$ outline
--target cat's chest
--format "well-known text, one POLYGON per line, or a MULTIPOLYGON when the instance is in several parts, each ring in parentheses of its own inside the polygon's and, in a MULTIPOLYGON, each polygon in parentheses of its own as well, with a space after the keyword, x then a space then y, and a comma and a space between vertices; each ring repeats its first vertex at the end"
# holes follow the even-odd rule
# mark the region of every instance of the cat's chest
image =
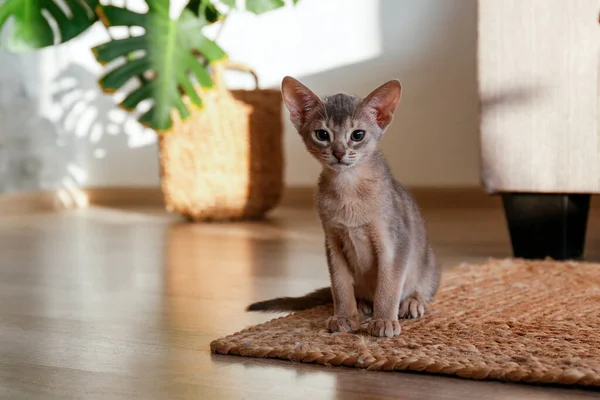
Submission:
POLYGON ((338 236, 340 240, 342 250, 345 256, 352 274, 357 278, 366 274, 373 270, 375 258, 374 245, 371 231, 368 225, 357 228, 338 229, 338 236))
POLYGON ((323 196, 319 202, 319 212, 322 220, 331 225, 346 228, 357 228, 369 223, 372 219, 373 212, 375 203, 363 198, 353 197, 341 198, 336 196, 323 196))
POLYGON ((339 178, 320 188, 318 195, 318 199, 320 215, 323 220, 332 224, 350 228, 356 228, 364 225, 372 221, 378 207, 379 201, 375 188, 367 182, 356 179, 348 178, 339 178))

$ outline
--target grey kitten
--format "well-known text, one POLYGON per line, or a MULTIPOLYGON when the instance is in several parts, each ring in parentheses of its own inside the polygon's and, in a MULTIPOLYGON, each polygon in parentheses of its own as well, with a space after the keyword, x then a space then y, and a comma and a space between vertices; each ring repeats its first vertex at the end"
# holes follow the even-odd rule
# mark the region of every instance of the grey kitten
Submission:
POLYGON ((321 99, 293 77, 284 77, 282 84, 283 101, 290 113, 291 120, 304 142, 307 149, 323 166, 317 189, 317 209, 325 234, 325 246, 331 284, 331 288, 323 288, 299 298, 280 298, 252 304, 246 309, 250 311, 295 311, 333 302, 334 314, 326 323, 331 332, 351 332, 359 330, 361 317, 366 317, 366 330, 370 335, 391 337, 400 335, 399 318, 418 318, 424 314, 424 309, 437 292, 441 273, 434 251, 428 241, 425 224, 418 208, 410 194, 394 179, 384 157, 377 147, 384 132, 391 122, 400 98, 401 88, 399 81, 392 80, 377 88, 364 99, 345 94, 337 94, 321 99))

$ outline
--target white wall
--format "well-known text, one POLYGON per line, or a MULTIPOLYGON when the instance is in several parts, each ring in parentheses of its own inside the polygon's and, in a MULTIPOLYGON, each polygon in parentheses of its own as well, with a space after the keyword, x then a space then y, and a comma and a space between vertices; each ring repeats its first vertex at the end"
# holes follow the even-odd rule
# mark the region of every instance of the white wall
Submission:
MULTIPOLYGON (((320 95, 341 91, 364 95, 388 79, 399 78, 403 84, 403 98, 394 123, 381 144, 399 180, 410 185, 479 185, 478 134, 475 54, 476 42, 476 0, 303 0, 294 8, 287 8, 260 16, 242 13, 229 17, 218 40, 234 60, 248 64, 258 72, 262 87, 278 87, 283 75, 296 76, 320 95)), ((152 132, 141 128, 131 116, 115 108, 113 99, 100 93, 95 82, 100 71, 88 48, 107 39, 102 26, 95 26, 81 38, 56 48, 46 49, 36 54, 21 56, 0 53, 0 95, 0 138, 42 135, 63 147, 46 146, 45 161, 38 162, 38 170, 20 167, 19 171, 43 171, 46 186, 149 185, 158 185, 156 137, 152 132), (20 107, 10 100, 18 93, 33 111, 26 115, 17 115, 20 107), (45 128, 33 129, 25 124, 32 114, 39 117, 45 128), (13 116, 6 123, 3 115, 13 116)), ((313 185, 318 173, 318 164, 307 155, 285 114, 286 181, 290 185, 313 185)), ((229 81, 232 87, 247 86, 248 80, 234 78, 229 81)), ((14 145, 0 146, 0 151, 14 145)))

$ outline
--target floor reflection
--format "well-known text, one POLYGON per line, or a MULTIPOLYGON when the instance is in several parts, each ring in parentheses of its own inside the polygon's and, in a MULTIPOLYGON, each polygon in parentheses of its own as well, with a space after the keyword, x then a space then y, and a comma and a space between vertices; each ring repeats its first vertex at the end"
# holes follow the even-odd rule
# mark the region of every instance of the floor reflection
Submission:
MULTIPOLYGON (((511 398, 540 399, 540 391, 520 385, 504 385, 403 373, 371 372, 272 360, 210 355, 210 341, 278 316, 243 312, 249 302, 284 295, 299 295, 328 283, 321 231, 312 211, 282 210, 266 222, 229 224, 189 224, 138 212, 90 209, 18 218, 9 216, 0 223, 0 398, 137 398, 228 399, 251 398, 346 399, 371 397, 422 399, 425 392, 434 397, 463 398, 486 391, 488 400, 511 398)), ((470 218, 464 213, 440 210, 429 214, 432 236, 444 263, 485 261, 489 254, 504 254, 507 246, 501 210, 480 212, 481 218, 470 218)), ((543 390, 544 399, 583 398, 582 391, 543 390)), ((597 218, 592 215, 589 243, 598 243, 597 218)), ((597 248, 589 247, 590 254, 598 256, 597 248)))

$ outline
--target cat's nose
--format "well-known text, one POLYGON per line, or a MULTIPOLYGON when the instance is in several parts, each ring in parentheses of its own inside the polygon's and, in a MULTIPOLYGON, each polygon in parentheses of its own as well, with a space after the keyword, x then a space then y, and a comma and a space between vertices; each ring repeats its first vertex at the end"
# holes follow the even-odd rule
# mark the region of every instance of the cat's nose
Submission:
POLYGON ((333 154, 335 158, 339 161, 341 161, 345 154, 345 152, 342 152, 334 151, 333 154))

